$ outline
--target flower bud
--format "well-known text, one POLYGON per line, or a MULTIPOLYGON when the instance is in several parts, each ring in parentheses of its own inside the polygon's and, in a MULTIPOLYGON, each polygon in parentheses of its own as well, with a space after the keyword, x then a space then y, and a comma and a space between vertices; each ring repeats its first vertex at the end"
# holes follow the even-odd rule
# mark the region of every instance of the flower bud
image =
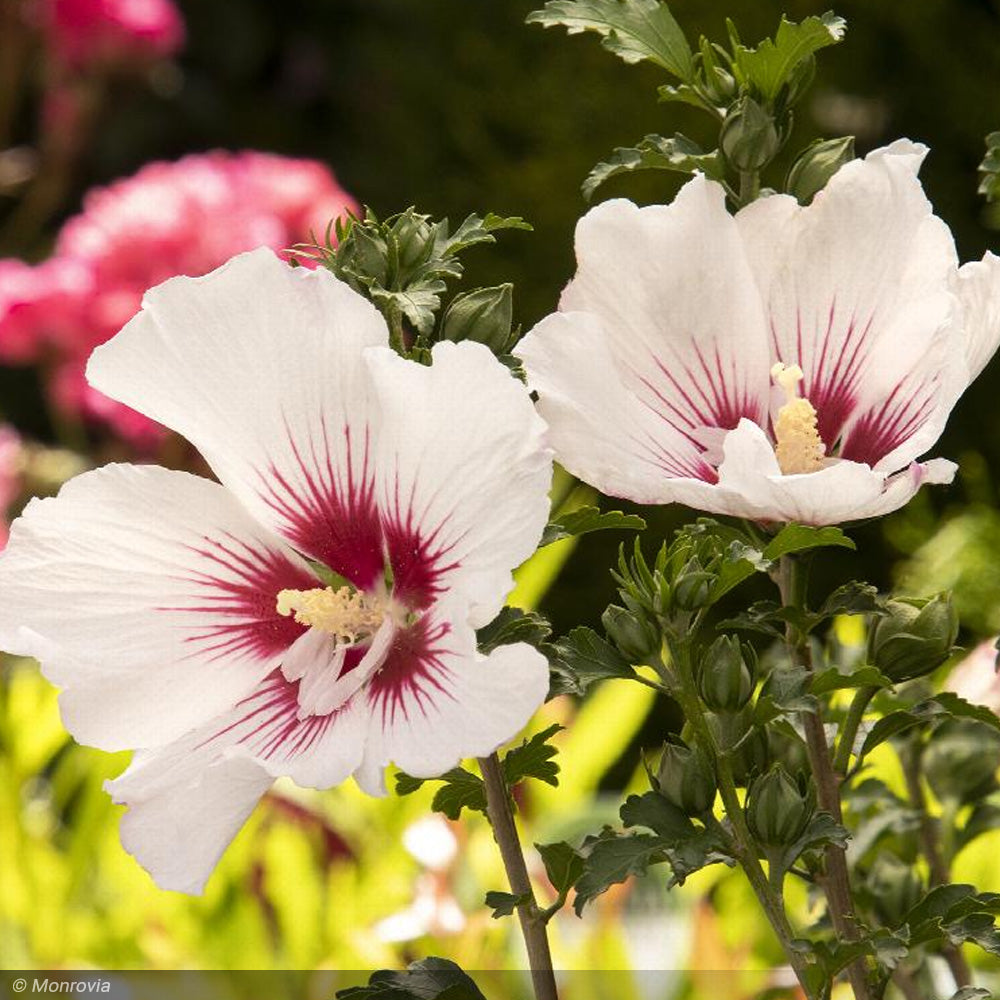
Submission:
POLYGON ((924 888, 920 879, 913 867, 903 862, 892 854, 880 853, 876 859, 867 877, 868 887, 872 894, 876 912, 883 923, 891 927, 899 926, 908 912, 923 896, 924 888))
POLYGON ((870 662, 893 681, 900 682, 923 676, 932 672, 949 657, 958 632, 958 617, 949 595, 938 595, 926 600, 906 599, 892 600, 887 603, 888 614, 875 620, 869 636, 868 653, 870 662))
POLYGON ((510 344, 513 309, 512 297, 513 284, 507 283, 499 286, 479 289, 457 295, 449 305, 442 320, 441 337, 445 340, 455 341, 470 340, 484 344, 495 353, 502 353, 510 344))
POLYGON ((944 722, 936 729, 923 755, 923 770, 929 784, 938 800, 952 799, 966 804, 978 800, 996 787, 996 773, 1000 764, 1000 733, 986 724, 966 719, 955 719, 944 722))
POLYGON ((701 699, 708 708, 717 712, 734 712, 744 707, 750 699, 755 686, 754 671, 748 663, 742 645, 736 636, 722 635, 715 640, 702 657, 700 674, 698 680, 701 699))
POLYGON ((751 831, 758 841, 767 846, 778 847, 791 845, 802 835, 813 813, 813 804, 810 797, 802 792, 797 784, 779 764, 753 781, 748 791, 746 813, 751 831))
POLYGON ((832 176, 845 164, 854 158, 854 136, 815 141, 802 152, 792 166, 788 174, 786 185, 787 192, 794 195, 801 204, 808 204, 816 193, 823 189, 832 176))
POLYGON ((695 611, 705 606, 708 602, 712 588, 716 579, 715 574, 705 571, 697 559, 692 559, 686 564, 678 575, 673 588, 673 597, 675 605, 684 611, 695 611))
POLYGON ((720 143, 724 156, 735 169, 742 171, 756 171, 768 163, 779 151, 780 143, 773 117, 751 98, 744 98, 731 109, 722 125, 720 143))
POLYGON ((727 754, 734 779, 739 786, 744 786, 755 776, 765 770, 770 759, 767 734, 764 729, 754 725, 754 715, 752 706, 748 705, 739 712, 709 713, 706 720, 721 751, 727 754))
POLYGON ((617 605, 610 605, 602 615, 602 622, 607 634, 626 658, 633 663, 645 663, 653 652, 659 652, 661 645, 661 638, 659 633, 648 620, 635 613, 617 605))
POLYGON ((660 792, 667 800, 690 816, 699 816, 713 807, 716 794, 716 779, 711 762, 697 749, 692 749, 682 743, 666 743, 660 763, 657 779, 660 792))

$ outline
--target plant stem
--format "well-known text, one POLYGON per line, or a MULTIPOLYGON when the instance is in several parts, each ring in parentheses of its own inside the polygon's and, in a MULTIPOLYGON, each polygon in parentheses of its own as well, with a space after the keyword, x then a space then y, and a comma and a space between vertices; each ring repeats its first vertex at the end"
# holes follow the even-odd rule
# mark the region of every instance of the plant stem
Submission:
POLYGON ((535 1000, 559 1000, 551 959, 544 916, 537 904, 528 874, 514 819, 511 796, 499 759, 495 753, 479 760, 485 787, 487 803, 487 815, 500 851, 512 893, 527 897, 527 901, 516 907, 528 955, 535 1000))
MULTIPOLYGON (((930 887, 948 884, 950 880, 949 864, 941 850, 938 841, 938 823, 928 812, 921 779, 921 747, 916 741, 909 741, 899 752, 910 802, 919 815, 921 848, 928 863, 930 887)), ((971 971, 959 946, 948 943, 942 947, 942 952, 958 988, 972 984, 971 971)), ((954 825, 954 814, 944 817, 950 825, 954 825)))
POLYGON ((755 841, 747 825, 743 808, 739 799, 729 757, 720 751, 704 717, 704 710, 698 698, 686 650, 671 645, 671 654, 679 687, 674 693, 694 733, 696 741, 714 763, 719 791, 727 817, 731 825, 739 862, 797 977, 807 998, 814 1000, 815 994, 807 981, 805 956, 791 944, 795 937, 785 911, 783 898, 763 870, 755 841))
POLYGON ((760 183, 759 174, 755 171, 741 171, 739 177, 739 207, 744 207, 757 198, 760 188, 760 183))
POLYGON ((857 733, 863 718, 865 710, 878 689, 873 686, 860 688, 857 690, 850 706, 839 736, 836 752, 833 763, 834 770, 842 779, 847 773, 857 733))
MULTIPOLYGON (((816 787, 819 807, 829 813, 837 823, 842 823, 839 778, 833 767, 821 715, 818 711, 803 713, 807 751, 816 787)), ((844 848, 829 843, 824 850, 826 874, 823 884, 832 923, 837 934, 843 941, 852 942, 859 940, 844 848)), ((806 578, 794 556, 781 556, 778 573, 778 583, 783 605, 802 609, 805 605, 806 578)), ((786 642, 790 659, 811 672, 812 666, 808 637, 789 624, 786 630, 786 642)), ((873 1000, 866 963, 860 957, 848 966, 848 978, 857 1000, 873 1000)))

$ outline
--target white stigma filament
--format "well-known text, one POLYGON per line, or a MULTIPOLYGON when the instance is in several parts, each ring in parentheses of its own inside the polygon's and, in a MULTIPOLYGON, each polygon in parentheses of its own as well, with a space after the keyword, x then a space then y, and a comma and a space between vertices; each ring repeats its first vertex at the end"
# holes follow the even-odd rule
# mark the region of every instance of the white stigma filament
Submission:
POLYGON ((771 367, 771 376, 774 382, 783 389, 786 395, 786 402, 778 411, 774 421, 775 451, 779 466, 783 474, 789 475, 815 472, 822 468, 826 453, 826 449, 817 429, 817 412, 809 400, 798 396, 798 385, 805 376, 798 365, 787 366, 780 362, 771 367))
POLYGON ((300 590, 285 589, 279 592, 276 599, 276 610, 281 616, 294 616, 295 622, 320 629, 332 635, 338 643, 352 644, 369 637, 377 631, 385 616, 386 610, 381 598, 343 586, 336 590, 331 587, 300 590))

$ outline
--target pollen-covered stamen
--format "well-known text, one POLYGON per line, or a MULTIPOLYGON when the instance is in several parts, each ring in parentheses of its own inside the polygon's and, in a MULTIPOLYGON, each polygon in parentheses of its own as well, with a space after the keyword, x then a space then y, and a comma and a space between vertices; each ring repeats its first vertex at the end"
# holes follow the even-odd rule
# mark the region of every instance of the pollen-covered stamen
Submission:
POLYGON ((302 590, 282 590, 276 596, 276 610, 282 616, 294 616, 295 622, 317 628, 332 635, 338 643, 353 644, 370 637, 377 631, 387 612, 382 597, 343 586, 336 590, 331 587, 302 590))
POLYGON ((817 429, 817 412, 809 400, 798 396, 798 385, 804 377, 802 370, 798 365, 787 366, 779 362, 772 367, 771 376, 775 383, 785 391, 787 401, 780 407, 774 420, 775 453, 782 473, 789 475, 815 472, 822 468, 827 451, 817 429))

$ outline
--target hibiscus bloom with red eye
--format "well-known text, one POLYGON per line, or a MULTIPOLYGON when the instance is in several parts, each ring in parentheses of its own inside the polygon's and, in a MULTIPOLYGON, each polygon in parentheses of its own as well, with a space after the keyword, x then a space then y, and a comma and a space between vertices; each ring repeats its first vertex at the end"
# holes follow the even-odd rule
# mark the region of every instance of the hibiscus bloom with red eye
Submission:
POLYGON ((806 208, 785 194, 762 198, 732 216, 726 211, 722 186, 699 176, 688 182, 671 205, 640 208, 624 200, 606 201, 582 218, 576 232, 577 273, 565 290, 557 313, 544 319, 517 347, 559 460, 568 470, 607 493, 648 504, 680 502, 695 508, 768 522, 838 523, 885 514, 905 504, 924 482, 950 482, 956 467, 944 459, 918 461, 937 440, 957 399, 990 359, 1000 337, 1000 257, 960 266, 946 224, 934 216, 916 175, 927 149, 902 140, 843 167, 806 208))
POLYGON ((131 766, 108 787, 115 800, 130 806, 122 821, 122 841, 163 887, 199 892, 223 850, 276 776, 323 789, 354 775, 364 790, 380 795, 389 761, 417 776, 439 775, 464 757, 485 755, 516 734, 547 695, 548 670, 544 656, 521 642, 479 655, 474 632, 498 613, 513 582, 511 571, 534 551, 547 518, 552 459, 527 391, 481 344, 439 344, 429 367, 405 360, 388 348, 387 326, 373 306, 326 270, 293 269, 267 249, 240 256, 203 278, 174 278, 147 293, 141 312, 91 358, 87 373, 94 387, 183 435, 200 450, 220 482, 152 466, 112 465, 74 478, 52 499, 34 500, 15 523, 0 562, 0 646, 39 659, 46 676, 62 687, 61 708, 66 727, 81 741, 107 750, 138 748, 131 766))

